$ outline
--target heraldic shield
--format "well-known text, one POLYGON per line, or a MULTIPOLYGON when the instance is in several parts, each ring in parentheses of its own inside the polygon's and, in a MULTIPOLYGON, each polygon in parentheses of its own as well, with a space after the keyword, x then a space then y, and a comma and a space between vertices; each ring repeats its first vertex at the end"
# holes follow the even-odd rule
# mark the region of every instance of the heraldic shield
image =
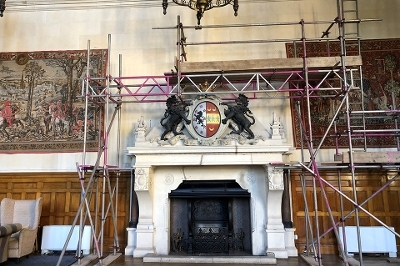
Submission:
POLYGON ((206 97, 199 97, 194 100, 192 105, 189 111, 189 116, 192 122, 190 126, 187 126, 188 131, 192 136, 196 138, 207 139, 215 139, 221 137, 222 132, 227 126, 221 123, 223 111, 225 107, 220 104, 221 102, 219 98, 213 95, 209 95, 206 97))
POLYGON ((207 101, 203 101, 198 104, 195 108, 192 115, 192 121, 194 130, 201 136, 205 138, 209 138, 216 134, 218 130, 221 123, 221 115, 218 108, 214 103, 207 101))

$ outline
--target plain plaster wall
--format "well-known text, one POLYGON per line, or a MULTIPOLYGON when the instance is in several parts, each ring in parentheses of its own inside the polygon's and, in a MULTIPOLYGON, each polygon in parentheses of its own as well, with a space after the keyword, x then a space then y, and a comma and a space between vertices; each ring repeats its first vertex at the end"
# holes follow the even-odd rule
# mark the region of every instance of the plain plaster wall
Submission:
MULTIPOLYGON (((183 24, 192 26, 196 24, 195 12, 185 7, 180 7, 170 4, 166 16, 162 14, 161 0, 159 6, 143 8, 132 6, 122 6, 115 2, 107 8, 96 8, 93 4, 90 8, 78 7, 68 9, 49 11, 35 5, 27 11, 23 8, 11 7, 14 1, 8 0, 5 5, 10 5, 0 20, 0 52, 16 52, 83 49, 110 48, 110 75, 118 76, 119 62, 118 57, 122 54, 122 76, 161 75, 173 68, 176 54, 176 29, 153 29, 161 27, 176 27, 178 14, 183 24)), ((337 15, 337 0, 328 0, 268 1, 240 0, 239 14, 235 18, 231 7, 218 8, 205 12, 201 25, 252 24, 265 24, 279 22, 298 22, 303 18, 306 22, 319 21, 332 21, 337 15)), ((193 45, 186 48, 189 61, 200 61, 269 58, 285 58, 285 46, 281 41, 264 44, 253 44, 193 45)), ((214 42, 223 41, 297 38, 301 38, 301 28, 297 23, 289 26, 245 27, 205 29, 201 30, 185 29, 186 42, 214 42)), ((76 171, 76 162, 82 162, 82 152, 75 153, 45 154, 0 154, 0 171, 5 172, 76 171)), ((359 0, 359 18, 377 18, 383 20, 361 23, 361 37, 366 38, 390 38, 399 37, 400 26, 397 20, 400 3, 396 0, 377 1, 373 0, 359 0)), ((122 107, 121 146, 122 151, 128 146, 132 146, 134 125, 142 114, 147 125, 158 123, 164 112, 165 105, 161 103, 152 104, 127 104, 122 107)), ((287 100, 276 100, 268 102, 252 101, 250 107, 262 123, 271 124, 272 112, 276 112, 277 116, 282 118, 289 144, 292 144, 291 121, 290 112, 287 100)), ((115 125, 110 137, 109 164, 115 165, 119 158, 121 168, 131 166, 129 157, 123 151, 117 156, 116 137, 117 129, 115 125)), ((329 23, 306 25, 306 38, 320 37, 329 23)), ((317 157, 321 160, 332 160, 333 151, 323 151, 317 157)), ((96 154, 89 154, 85 160, 89 164, 95 164, 96 154)), ((300 154, 297 150, 291 157, 292 161, 300 160, 300 154)), ((338 36, 338 29, 333 26, 330 37, 338 36)))

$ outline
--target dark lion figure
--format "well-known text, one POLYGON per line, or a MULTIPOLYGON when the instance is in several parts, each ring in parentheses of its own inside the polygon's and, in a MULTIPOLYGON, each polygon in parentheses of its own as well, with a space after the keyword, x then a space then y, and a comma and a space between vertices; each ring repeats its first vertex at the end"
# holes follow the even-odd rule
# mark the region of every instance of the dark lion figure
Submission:
POLYGON ((228 108, 224 111, 225 117, 221 122, 225 125, 230 118, 237 126, 237 129, 231 126, 233 130, 232 132, 236 134, 241 134, 245 130, 248 134, 248 139, 253 139, 255 134, 251 131, 250 126, 254 124, 255 120, 253 116, 251 110, 248 109, 248 99, 244 94, 240 94, 235 100, 236 105, 232 105, 226 104, 228 108), (252 121, 248 120, 249 117, 252 121))
POLYGON ((181 121, 183 120, 187 123, 185 124, 190 124, 191 120, 187 119, 186 114, 186 108, 187 104, 181 101, 174 95, 174 96, 169 97, 166 102, 167 109, 165 111, 164 116, 161 120, 160 122, 161 124, 165 129, 161 136, 161 140, 166 140, 165 135, 172 131, 175 135, 179 135, 184 133, 180 132, 177 132, 177 128, 181 121))

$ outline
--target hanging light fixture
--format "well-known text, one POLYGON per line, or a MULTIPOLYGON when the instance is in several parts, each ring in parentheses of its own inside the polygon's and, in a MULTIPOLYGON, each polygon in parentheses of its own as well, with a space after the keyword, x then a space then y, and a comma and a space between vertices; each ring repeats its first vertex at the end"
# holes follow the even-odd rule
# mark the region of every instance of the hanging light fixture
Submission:
MULTIPOLYGON (((197 11, 197 15, 198 25, 200 25, 200 21, 203 16, 204 12, 211 9, 215 7, 222 7, 231 4, 233 5, 234 13, 235 16, 237 16, 237 12, 239 7, 238 2, 240 0, 171 0, 176 4, 182 6, 186 6, 192 9, 193 10, 197 11)), ((168 0, 163 0, 162 7, 163 5, 163 12, 164 16, 166 14, 166 10, 168 6, 168 0)))
POLYGON ((4 12, 6 7, 5 4, 6 0, 0 0, 0 17, 3 17, 3 12, 4 12))

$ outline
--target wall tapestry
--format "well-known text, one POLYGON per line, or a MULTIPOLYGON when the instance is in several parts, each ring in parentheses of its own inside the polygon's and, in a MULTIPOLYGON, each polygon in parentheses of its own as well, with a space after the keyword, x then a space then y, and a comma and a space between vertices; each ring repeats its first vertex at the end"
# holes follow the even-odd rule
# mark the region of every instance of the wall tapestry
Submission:
MULTIPOLYGON (((86 49, 76 51, 52 51, 4 53, 0 53, 0 153, 47 152, 69 152, 83 150, 84 137, 85 101, 81 96, 82 86, 81 78, 86 76, 87 54, 86 49)), ((98 143, 101 116, 100 107, 90 105, 88 109, 87 149, 92 150, 97 149, 98 143)), ((106 77, 107 50, 90 50, 90 77, 106 77)))
MULTIPOLYGON (((358 86, 363 83, 364 103, 364 110, 389 110, 395 107, 398 111, 400 104, 400 39, 386 39, 374 40, 362 40, 360 45, 362 60, 362 82, 359 77, 354 78, 358 86)), ((310 98, 310 107, 312 115, 312 131, 314 143, 314 147, 318 146, 329 124, 332 120, 332 106, 337 106, 336 99, 319 97, 320 98, 310 98)), ((340 42, 317 42, 307 43, 306 47, 307 57, 330 56, 340 56, 340 42)), ((372 130, 381 129, 395 129, 395 116, 387 113, 378 113, 369 116, 366 120, 366 129, 372 130)), ((367 137, 367 148, 380 147, 397 147, 396 136, 388 136, 387 132, 381 132, 372 134, 367 137)), ((337 121, 337 130, 342 133, 338 140, 338 147, 349 147, 348 135, 345 133, 347 121, 344 115, 340 115, 337 121)), ((298 149, 301 143, 299 122, 294 100, 292 99, 291 104, 295 145, 298 149)), ((287 57, 295 57, 295 46, 297 57, 303 56, 303 49, 301 44, 295 45, 291 43, 286 44, 287 57)), ((361 110, 362 106, 360 97, 361 93, 349 93, 350 108, 354 110, 361 110)), ((336 146, 335 139, 334 129, 332 128, 324 142, 322 148, 331 148, 336 146)), ((347 42, 347 56, 358 55, 358 44, 354 42, 347 42)), ((361 137, 353 137, 353 147, 363 147, 365 140, 361 137)), ((307 111, 306 100, 300 104, 303 117, 303 121, 307 121, 306 117, 307 111)), ((351 119, 351 126, 362 126, 362 119, 351 119)), ((321 91, 316 93, 326 94, 328 93, 335 94, 336 92, 321 91)))

